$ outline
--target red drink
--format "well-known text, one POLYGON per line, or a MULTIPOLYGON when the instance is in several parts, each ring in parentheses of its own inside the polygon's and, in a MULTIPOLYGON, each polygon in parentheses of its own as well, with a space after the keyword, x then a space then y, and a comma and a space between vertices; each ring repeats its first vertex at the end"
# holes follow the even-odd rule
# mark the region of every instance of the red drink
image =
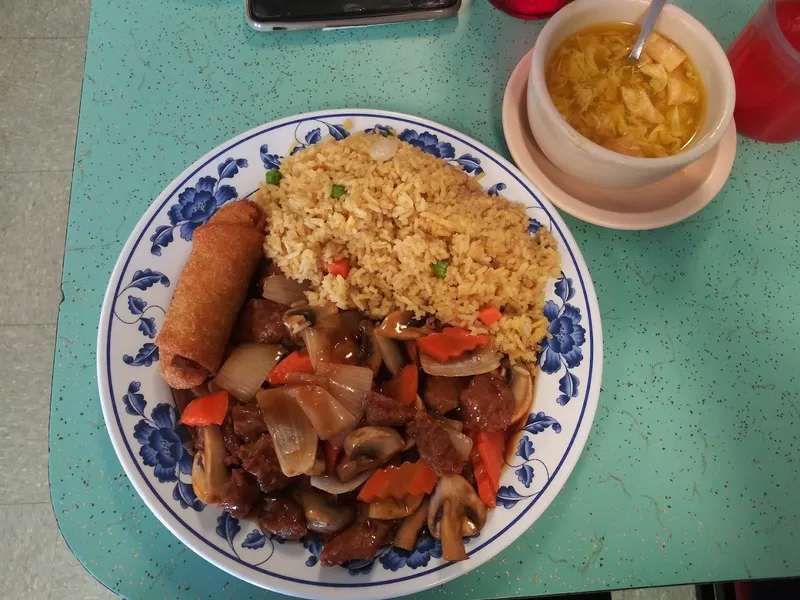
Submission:
POLYGON ((731 46, 727 53, 734 75, 737 95, 734 116, 738 131, 751 138, 767 142, 782 143, 800 140, 800 0, 767 0, 745 27, 731 46))
POLYGON ((493 5, 509 15, 526 20, 543 19, 548 17, 567 4, 571 0, 489 0, 493 5))

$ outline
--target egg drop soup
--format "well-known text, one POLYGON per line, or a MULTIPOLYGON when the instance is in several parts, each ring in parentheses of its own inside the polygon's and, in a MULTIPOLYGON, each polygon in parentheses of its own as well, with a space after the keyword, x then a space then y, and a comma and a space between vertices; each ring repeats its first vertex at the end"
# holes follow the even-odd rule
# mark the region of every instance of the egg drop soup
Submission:
POLYGON ((546 71, 547 88, 555 106, 570 125, 588 139, 612 151, 635 157, 667 157, 678 153, 689 145, 701 126, 705 112, 706 95, 702 79, 689 58, 677 44, 654 31, 649 38, 637 65, 627 64, 626 59, 640 31, 640 26, 624 23, 606 23, 579 30, 561 42, 547 62, 546 71))

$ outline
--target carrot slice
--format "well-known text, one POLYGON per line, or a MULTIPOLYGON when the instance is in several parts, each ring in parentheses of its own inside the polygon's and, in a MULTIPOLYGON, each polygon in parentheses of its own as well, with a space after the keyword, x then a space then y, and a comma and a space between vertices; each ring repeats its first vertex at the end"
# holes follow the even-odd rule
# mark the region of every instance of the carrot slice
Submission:
POLYGON ((478 455, 472 456, 473 472, 476 480, 479 496, 485 505, 490 508, 496 507, 496 490, 494 490, 482 461, 478 455))
POLYGON ((491 306, 487 306, 480 309, 478 313, 479 318, 487 327, 497 322, 502 319, 503 315, 497 308, 491 306))
POLYGON ((418 368, 413 364, 409 364, 404 367, 395 375, 390 380, 383 384, 382 391, 391 398, 407 406, 412 406, 416 398, 419 380, 418 368))
POLYGON ((503 431, 497 432, 482 432, 478 433, 476 443, 478 452, 485 469, 490 482, 495 492, 499 487, 500 475, 504 461, 505 439, 505 435, 503 431))
POLYGON ((195 399, 188 404, 182 413, 180 419, 181 423, 190 426, 222 425, 227 413, 229 402, 229 396, 227 390, 221 390, 216 393, 200 397, 195 399))
POLYGON ((488 344, 491 340, 490 335, 471 335, 467 329, 453 327, 445 327, 441 333, 433 333, 416 340, 419 350, 442 362, 455 358, 482 345, 488 344))
POLYGON ((340 275, 342 278, 346 279, 349 273, 350 267, 348 261, 345 259, 339 259, 331 262, 327 265, 327 272, 334 276, 340 275))
POLYGON ((313 374, 314 372, 311 360, 308 354, 295 351, 287 356, 273 368, 266 380, 272 385, 279 385, 289 383, 287 376, 291 373, 300 373, 313 374))
POLYGON ((324 449, 326 465, 328 472, 332 473, 334 470, 343 450, 342 446, 331 441, 331 440, 324 441, 324 449))
POLYGON ((475 345, 476 346, 488 344, 491 340, 491 336, 484 334, 473 335, 467 329, 459 327, 445 327, 442 332, 445 335, 451 338, 467 341, 475 345))
POLYGON ((380 499, 386 499, 390 497, 400 500, 409 495, 417 496, 431 493, 436 484, 437 478, 436 474, 421 461, 413 462, 406 462, 398 467, 392 466, 375 471, 362 488, 358 496, 358 500, 367 503, 380 499))

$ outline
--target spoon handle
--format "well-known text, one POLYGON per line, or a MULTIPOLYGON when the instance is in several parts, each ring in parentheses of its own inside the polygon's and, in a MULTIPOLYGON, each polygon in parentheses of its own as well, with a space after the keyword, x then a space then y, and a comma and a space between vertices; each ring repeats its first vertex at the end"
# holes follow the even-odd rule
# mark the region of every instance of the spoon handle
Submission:
POLYGON ((628 57, 628 62, 638 62, 647 40, 667 0, 652 0, 652 1, 642 25, 640 33, 628 57))

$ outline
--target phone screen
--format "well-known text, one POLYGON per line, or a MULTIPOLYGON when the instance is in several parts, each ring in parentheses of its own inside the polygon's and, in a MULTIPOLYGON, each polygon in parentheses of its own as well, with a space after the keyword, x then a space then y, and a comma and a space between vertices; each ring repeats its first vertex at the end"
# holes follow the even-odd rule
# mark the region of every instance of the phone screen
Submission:
POLYGON ((357 1, 347 0, 249 0, 252 17, 259 21, 292 21, 338 19, 345 19, 349 17, 378 17, 382 15, 397 14, 449 8, 457 4, 458 0, 361 0, 357 1))

